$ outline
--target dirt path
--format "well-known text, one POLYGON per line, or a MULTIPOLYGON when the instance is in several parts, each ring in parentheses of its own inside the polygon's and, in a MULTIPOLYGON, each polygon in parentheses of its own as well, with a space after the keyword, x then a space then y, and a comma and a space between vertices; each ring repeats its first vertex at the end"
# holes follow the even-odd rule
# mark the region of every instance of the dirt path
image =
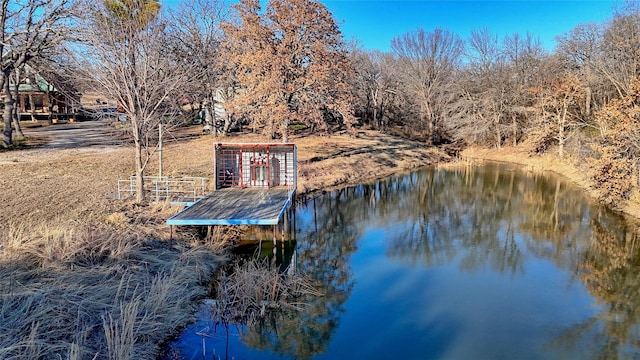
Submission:
POLYGON ((112 125, 112 120, 99 120, 69 123, 57 124, 29 129, 24 130, 26 136, 33 135, 46 136, 50 141, 42 147, 46 149, 72 149, 92 147, 101 147, 120 146, 124 142, 115 135, 116 131, 112 125))
POLYGON ((110 152, 122 146, 125 142, 118 136, 118 132, 111 124, 111 120, 97 120, 91 121, 57 124, 46 126, 23 129, 26 137, 35 137, 44 144, 32 148, 16 151, 10 151, 0 152, 0 164, 22 163, 26 162, 47 161, 54 159, 60 159, 68 156, 84 154, 97 154, 110 152))

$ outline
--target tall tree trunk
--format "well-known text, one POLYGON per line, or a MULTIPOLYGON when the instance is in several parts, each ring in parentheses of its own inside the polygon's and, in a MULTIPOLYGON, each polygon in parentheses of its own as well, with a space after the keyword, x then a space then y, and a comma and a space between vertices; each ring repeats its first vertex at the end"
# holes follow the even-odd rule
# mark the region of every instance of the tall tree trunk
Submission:
MULTIPOLYGON (((47 90, 46 93, 49 105, 48 112, 48 121, 51 125, 54 121, 54 115, 57 123, 59 120, 57 114, 54 114, 54 100, 51 91, 47 90)), ((56 109, 58 108, 56 105, 56 109)))
POLYGON ((428 102, 426 105, 428 129, 428 144, 433 146, 434 142, 434 118, 433 114, 431 110, 431 106, 428 102))
POLYGON ((135 156, 135 164, 136 180, 135 184, 136 194, 136 203, 140 204, 144 201, 145 197, 144 190, 144 167, 143 163, 142 154, 143 149, 141 141, 142 137, 142 133, 140 129, 139 122, 138 118, 131 118, 134 134, 135 156))
POLYGON ((496 147, 499 149, 501 149, 501 141, 502 135, 500 129, 500 115, 494 115, 494 121, 496 140, 496 147))
POLYGON ((289 119, 285 119, 282 126, 282 135, 283 143, 288 143, 288 135, 289 123, 289 119))
POLYGON ((559 157, 562 158, 564 154, 564 145, 566 141, 565 135, 566 117, 568 106, 568 105, 565 99, 565 103, 564 101, 563 106, 562 112, 560 116, 558 125, 559 125, 558 139, 559 143, 559 157))
POLYGON ((585 91, 585 114, 586 116, 590 116, 591 114, 591 106, 592 90, 590 86, 586 86, 585 91))
POLYGON ((136 203, 140 204, 144 201, 145 197, 144 190, 144 173, 142 163, 142 147, 139 141, 135 141, 135 148, 136 178, 135 186, 136 192, 136 203))
POLYGON ((20 115, 19 110, 20 110, 18 106, 14 106, 13 117, 13 121, 15 129, 18 135, 19 136, 23 137, 25 136, 20 123, 20 115))
POLYGON ((205 124, 210 126, 215 133, 215 114, 213 113, 214 109, 214 107, 212 104, 212 100, 208 98, 204 107, 204 111, 205 119, 204 117, 205 124))
POLYGON ((232 119, 230 114, 227 114, 225 117, 224 125, 223 130, 223 135, 227 135, 230 129, 232 123, 232 119))
POLYGON ((373 116, 373 127, 378 130, 380 129, 380 125, 378 121, 378 116, 377 112, 378 108, 378 98, 377 100, 378 94, 378 89, 374 90, 372 88, 371 93, 372 100, 373 116))
POLYGON ((584 73, 586 78, 585 83, 586 81, 585 92, 585 114, 588 118, 592 112, 592 96, 593 92, 590 83, 592 77, 592 73, 591 66, 589 62, 587 62, 584 73))
MULTIPOLYGON (((13 123, 16 131, 19 136, 24 137, 24 134, 20 125, 20 109, 19 103, 14 106, 12 117, 13 117, 13 123)), ((19 99, 19 93, 18 88, 20 87, 18 86, 17 85, 13 91, 13 95, 14 99, 19 99)), ((16 82, 14 83, 19 84, 20 74, 20 72, 18 68, 15 73, 16 82)))
POLYGON ((267 129, 268 133, 268 138, 272 140, 273 139, 275 138, 274 120, 273 117, 270 117, 268 121, 267 129))
POLYGON ((514 114, 512 114, 512 118, 513 134, 513 146, 516 146, 517 144, 517 116, 514 114))
POLYGON ((2 135, 2 143, 3 147, 8 148, 13 146, 12 133, 12 129, 13 109, 15 102, 11 92, 10 85, 8 69, 7 69, 2 73, 3 79, 3 92, 5 96, 4 100, 4 104, 3 121, 4 127, 2 135))

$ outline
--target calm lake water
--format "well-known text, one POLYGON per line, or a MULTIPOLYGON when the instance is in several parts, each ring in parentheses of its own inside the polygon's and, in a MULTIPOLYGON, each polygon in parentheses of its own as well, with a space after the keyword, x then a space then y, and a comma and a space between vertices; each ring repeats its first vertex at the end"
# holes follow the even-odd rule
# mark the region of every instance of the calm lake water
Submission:
POLYGON ((331 192, 298 204, 295 210, 295 244, 277 252, 280 259, 316 281, 325 296, 307 299, 309 304, 304 312, 291 311, 279 314, 252 328, 215 327, 203 312, 199 321, 188 328, 174 346, 188 359, 205 359, 388 359, 591 359, 640 358, 640 254, 637 225, 586 199, 580 190, 558 177, 494 164, 450 170, 430 169, 331 192))

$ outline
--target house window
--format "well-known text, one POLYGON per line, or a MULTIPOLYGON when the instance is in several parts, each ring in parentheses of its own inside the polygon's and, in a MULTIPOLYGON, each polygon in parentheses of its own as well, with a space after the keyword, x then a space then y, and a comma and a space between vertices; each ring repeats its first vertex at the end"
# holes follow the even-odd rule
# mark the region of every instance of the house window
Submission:
POLYGON ((21 97, 24 103, 24 111, 27 112, 31 111, 38 112, 42 112, 44 109, 44 101, 45 103, 44 95, 36 94, 28 94, 21 97), (33 110, 32 108, 33 105, 33 110))
POLYGON ((44 104, 44 100, 42 95, 33 95, 34 110, 37 111, 42 111, 43 109, 44 104))
POLYGON ((31 104, 29 100, 29 96, 28 95, 24 95, 19 98, 23 101, 24 107, 23 108, 25 112, 31 110, 31 104))

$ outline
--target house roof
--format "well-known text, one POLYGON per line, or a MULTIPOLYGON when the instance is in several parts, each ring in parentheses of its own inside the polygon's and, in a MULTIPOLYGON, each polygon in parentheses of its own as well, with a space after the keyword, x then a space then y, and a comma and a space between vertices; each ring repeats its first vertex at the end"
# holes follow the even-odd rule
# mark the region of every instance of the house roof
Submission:
POLYGON ((18 91, 49 91, 54 92, 59 90, 54 86, 47 81, 41 76, 36 74, 34 77, 36 81, 29 83, 23 83, 19 84, 18 91))

